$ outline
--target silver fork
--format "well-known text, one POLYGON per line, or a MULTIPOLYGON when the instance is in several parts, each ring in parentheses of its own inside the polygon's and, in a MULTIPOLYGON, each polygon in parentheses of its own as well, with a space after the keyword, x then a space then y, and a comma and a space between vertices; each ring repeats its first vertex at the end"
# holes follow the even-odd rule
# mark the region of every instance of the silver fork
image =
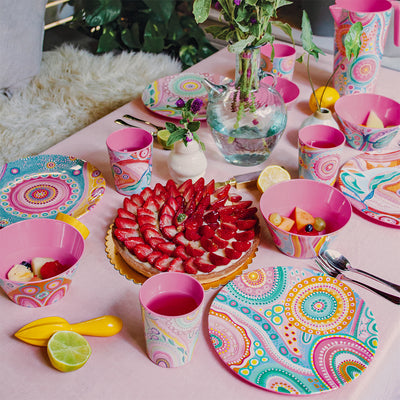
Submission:
POLYGON ((340 279, 342 281, 348 282, 356 284, 361 287, 368 289, 374 293, 379 295, 396 304, 400 304, 400 297, 395 296, 368 285, 364 283, 347 277, 341 273, 342 272, 329 264, 323 259, 319 256, 313 260, 320 268, 323 272, 332 277, 340 279))
MULTIPOLYGON (((131 127, 140 128, 139 126, 130 124, 126 122, 121 119, 116 119, 114 122, 121 125, 131 127)), ((153 132, 150 133, 152 134, 154 138, 157 138, 157 131, 153 132)))

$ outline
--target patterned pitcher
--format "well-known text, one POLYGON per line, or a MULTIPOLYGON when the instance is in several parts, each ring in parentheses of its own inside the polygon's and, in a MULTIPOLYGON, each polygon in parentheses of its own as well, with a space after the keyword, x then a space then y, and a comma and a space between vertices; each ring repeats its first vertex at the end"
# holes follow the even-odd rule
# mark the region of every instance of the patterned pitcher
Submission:
POLYGON ((389 25, 393 9, 394 11, 394 42, 396 46, 400 46, 400 3, 395 1, 379 0, 336 0, 336 4, 329 7, 335 23, 334 58, 334 70, 339 66, 333 78, 334 86, 338 92, 342 95, 354 93, 373 93, 379 71, 387 35, 387 29, 389 25), (346 57, 344 43, 344 38, 352 24, 359 21, 363 24, 363 30, 361 38, 362 43, 359 55, 356 59, 353 56, 350 61, 346 57))

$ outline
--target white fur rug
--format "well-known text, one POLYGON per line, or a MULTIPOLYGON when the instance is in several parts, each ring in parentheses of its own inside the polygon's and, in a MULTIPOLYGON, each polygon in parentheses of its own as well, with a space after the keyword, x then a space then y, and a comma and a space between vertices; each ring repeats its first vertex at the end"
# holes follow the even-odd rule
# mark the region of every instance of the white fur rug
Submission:
POLYGON ((141 94, 146 85, 161 77, 181 72, 181 63, 167 56, 145 53, 130 53, 95 55, 71 45, 63 45, 55 50, 44 52, 40 72, 23 91, 14 94, 11 100, 0 94, 0 165, 21 158, 39 153, 130 101, 141 94))

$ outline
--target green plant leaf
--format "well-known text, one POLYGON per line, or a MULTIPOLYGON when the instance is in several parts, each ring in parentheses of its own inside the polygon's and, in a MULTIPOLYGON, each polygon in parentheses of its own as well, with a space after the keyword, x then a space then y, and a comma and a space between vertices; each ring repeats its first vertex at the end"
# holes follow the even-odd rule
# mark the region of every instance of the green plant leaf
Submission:
POLYGON ((282 21, 276 20, 277 21, 272 21, 272 25, 276 26, 277 27, 283 31, 286 35, 288 35, 291 40, 291 41, 295 46, 295 42, 292 34, 292 30, 291 26, 287 23, 283 23, 282 21))
POLYGON ((347 59, 350 60, 353 54, 356 59, 358 57, 362 44, 361 37, 363 30, 362 22, 358 21, 350 27, 350 28, 344 39, 344 43, 346 54, 347 59))
POLYGON ((183 128, 179 128, 172 132, 168 138, 167 142, 167 146, 169 146, 173 144, 178 141, 183 140, 186 136, 187 130, 183 128))
POLYGON ((157 15, 160 19, 166 22, 170 19, 175 9, 176 1, 177 0, 142 0, 151 10, 153 15, 157 15))
POLYGON ((252 35, 250 35, 247 39, 239 41, 235 43, 228 46, 229 50, 230 51, 236 53, 240 53, 254 41, 255 37, 252 35))
POLYGON ((108 52, 115 49, 120 48, 120 45, 116 37, 116 32, 110 28, 104 27, 103 30, 102 34, 99 39, 97 50, 98 53, 108 52))
POLYGON ((84 14, 85 20, 88 25, 92 27, 105 25, 113 21, 119 17, 121 10, 122 5, 120 0, 85 0, 81 3, 84 10, 84 14))
POLYGON ((194 0, 193 7, 193 13, 195 17, 195 19, 197 23, 201 23, 207 20, 209 13, 211 5, 211 0, 194 0))
POLYGON ((318 60, 320 54, 324 55, 325 53, 314 44, 312 40, 313 36, 310 21, 307 13, 304 9, 303 11, 302 20, 302 26, 301 24, 302 29, 301 38, 302 42, 302 46, 305 51, 312 56, 317 60, 318 60))
POLYGON ((166 122, 165 125, 167 130, 171 133, 172 133, 178 129, 178 128, 175 124, 170 122, 166 122))
POLYGON ((139 49, 141 48, 139 28, 139 24, 137 23, 133 23, 131 29, 123 29, 121 32, 121 39, 124 44, 130 49, 139 49))
POLYGON ((193 133, 197 131, 200 127, 200 121, 192 121, 194 122, 189 122, 188 125, 188 130, 193 133))
POLYGON ((179 55, 180 59, 185 66, 189 67, 193 65, 197 62, 198 58, 197 53, 198 53, 196 48, 192 45, 182 45, 179 51, 179 55))

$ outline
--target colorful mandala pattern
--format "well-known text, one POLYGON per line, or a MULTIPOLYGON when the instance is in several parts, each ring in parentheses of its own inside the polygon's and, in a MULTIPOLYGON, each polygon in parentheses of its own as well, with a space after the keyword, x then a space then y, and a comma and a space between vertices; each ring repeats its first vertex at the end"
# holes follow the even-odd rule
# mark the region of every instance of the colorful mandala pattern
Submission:
POLYGON ((55 218, 59 212, 78 217, 89 211, 99 201, 105 190, 105 181, 98 169, 86 162, 72 157, 57 155, 41 155, 12 162, 3 166, 0 178, 0 225, 4 226, 21 220, 33 218, 55 218))
POLYGON ((209 335, 214 348, 224 363, 238 376, 266 390, 293 395, 301 395, 322 392, 337 388, 353 380, 363 372, 373 358, 377 347, 378 339, 374 317, 361 298, 342 282, 307 269, 290 267, 269 267, 246 272, 222 288, 214 299, 209 312, 209 335))
POLYGON ((334 86, 338 91, 342 95, 354 93, 373 93, 380 66, 387 34, 387 29, 390 22, 391 10, 383 12, 371 13, 359 13, 350 11, 343 9, 341 14, 338 18, 340 25, 335 24, 335 43, 334 70, 338 68, 333 78, 334 86), (362 22, 363 28, 363 33, 361 37, 362 44, 359 55, 355 60, 353 56, 349 62, 346 56, 344 45, 344 38, 348 31, 351 25, 358 21, 362 22))
POLYGON ((181 119, 181 112, 169 107, 176 107, 176 101, 180 98, 186 101, 192 98, 201 98, 203 101, 203 108, 199 111, 197 119, 202 120, 206 118, 206 110, 208 98, 208 94, 206 89, 203 84, 204 77, 214 83, 219 84, 223 82, 225 78, 219 75, 210 73, 203 73, 195 74, 183 73, 162 78, 148 85, 143 92, 142 99, 144 105, 154 112, 166 117, 177 119, 181 119))

